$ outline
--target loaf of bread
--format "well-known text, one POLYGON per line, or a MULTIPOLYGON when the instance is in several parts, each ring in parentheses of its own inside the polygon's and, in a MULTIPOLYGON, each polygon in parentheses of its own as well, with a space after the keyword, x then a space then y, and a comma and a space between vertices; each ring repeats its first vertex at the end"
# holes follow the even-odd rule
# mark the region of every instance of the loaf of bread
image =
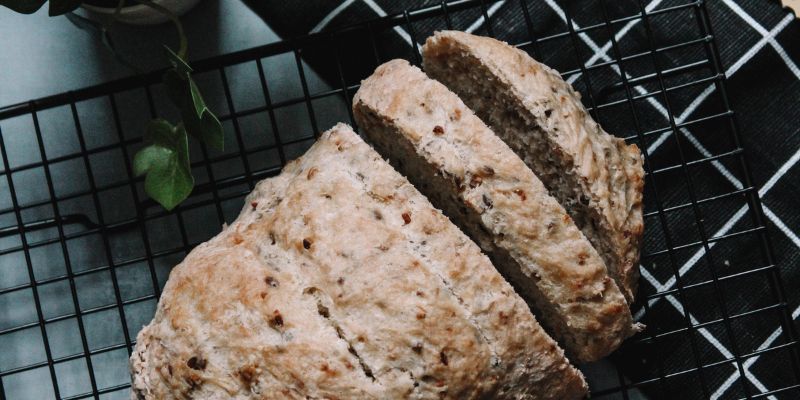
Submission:
POLYGON ((404 60, 393 60, 379 67, 372 76, 365 80, 354 98, 353 109, 356 120, 366 138, 437 207, 441 209, 488 254, 496 266, 533 305, 542 324, 564 347, 570 359, 582 362, 597 360, 615 350, 623 340, 635 332, 630 311, 616 284, 608 275, 603 261, 566 212, 519 157, 462 103, 456 95, 404 60))
POLYGON ((643 232, 642 201, 643 179, 642 158, 638 148, 608 134, 593 120, 581 103, 579 94, 552 69, 534 60, 524 52, 497 40, 454 31, 437 32, 428 39, 423 49, 424 67, 427 74, 443 83, 452 90, 516 152, 537 175, 552 194, 558 199, 603 258, 610 272, 630 302, 634 298, 639 275, 638 266, 640 242, 643 232))
POLYGON ((152 322, 140 332, 131 358, 133 399, 279 399, 427 399, 452 398, 575 399, 584 397, 588 391, 580 372, 571 366, 556 343, 544 333, 525 304, 476 246, 347 126, 339 124, 324 134, 302 158, 288 164, 279 176, 260 182, 247 200, 239 217, 216 237, 194 249, 170 275, 152 322))

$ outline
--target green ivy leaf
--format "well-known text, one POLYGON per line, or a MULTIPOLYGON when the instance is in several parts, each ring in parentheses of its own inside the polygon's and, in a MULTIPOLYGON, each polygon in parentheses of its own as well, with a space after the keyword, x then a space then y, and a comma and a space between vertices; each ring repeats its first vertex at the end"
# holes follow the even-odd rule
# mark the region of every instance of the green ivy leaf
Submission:
POLYGON ((8 8, 16 12, 27 14, 31 14, 35 12, 40 9, 46 0, 0 0, 0 5, 8 8))
POLYGON ((134 159, 134 170, 137 175, 146 174, 145 183, 145 192, 165 208, 171 210, 186 198, 191 193, 194 183, 189 162, 187 135, 192 135, 211 147, 222 150, 224 143, 224 134, 220 121, 207 107, 197 86, 191 76, 192 69, 183 58, 165 46, 172 68, 164 72, 163 81, 168 96, 181 112, 182 123, 174 127, 168 121, 161 119, 154 120, 148 125, 144 139, 152 144, 138 151, 134 159))
POLYGON ((180 147, 180 136, 175 134, 176 127, 169 122, 161 118, 157 118, 150 121, 145 131, 144 140, 163 147, 174 149, 180 147))
POLYGON ((64 14, 72 11, 78 8, 82 2, 82 0, 49 0, 49 16, 56 16, 64 14))
POLYGON ((224 148, 224 134, 221 123, 206 105, 198 88, 188 73, 181 72, 176 69, 167 70, 163 78, 167 93, 174 104, 179 108, 183 122, 189 134, 197 138, 213 148, 221 150, 224 148))
POLYGON ((196 85, 194 81, 189 76, 188 80, 192 104, 194 108, 197 117, 202 118, 204 112, 210 111, 206 106, 198 87, 196 85))
POLYGON ((194 81, 189 77, 189 82, 190 92, 195 113, 195 119, 190 119, 193 123, 197 123, 201 138, 208 145, 219 150, 224 150, 224 134, 222 126, 218 119, 206 105, 194 81))
POLYGON ((138 151, 134 158, 134 171, 136 175, 146 174, 145 183, 145 190, 148 195, 163 206, 166 210, 171 210, 188 197, 194 185, 194 180, 191 174, 191 167, 189 161, 187 132, 181 123, 174 127, 170 123, 162 119, 157 119, 150 122, 145 133, 145 139, 152 141, 152 144, 138 151))

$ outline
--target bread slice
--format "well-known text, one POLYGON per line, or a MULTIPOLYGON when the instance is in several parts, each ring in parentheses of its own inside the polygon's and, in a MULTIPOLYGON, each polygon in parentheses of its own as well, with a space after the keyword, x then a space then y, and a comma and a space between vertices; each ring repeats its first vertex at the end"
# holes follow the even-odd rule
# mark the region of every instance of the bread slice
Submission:
POLYGON ((642 201, 643 179, 642 158, 638 148, 608 134, 592 119, 580 101, 580 95, 552 69, 534 60, 524 52, 497 40, 454 31, 438 32, 428 39, 423 49, 424 67, 427 74, 443 83, 452 90, 512 148, 538 176, 549 190, 561 203, 598 251, 629 302, 634 298, 638 280, 639 249, 643 231, 642 201))
POLYGON ((512 287, 498 274, 484 254, 347 126, 339 124, 324 134, 303 157, 287 165, 280 176, 260 182, 247 199, 239 218, 210 241, 197 247, 171 273, 153 321, 140 332, 132 357, 133 399, 195 398, 210 399, 312 398, 321 399, 453 398, 576 399, 586 396, 587 388, 580 372, 571 366, 555 342, 546 335, 512 287))
POLYGON ((635 332, 630 311, 616 284, 608 275, 601 258, 564 210, 520 158, 443 85, 426 77, 424 73, 404 60, 393 60, 379 67, 372 76, 365 80, 354 98, 354 115, 364 134, 380 153, 389 159, 429 199, 477 242, 524 297, 532 302, 543 324, 564 346, 570 358, 579 361, 594 361, 610 353, 626 338, 635 332))

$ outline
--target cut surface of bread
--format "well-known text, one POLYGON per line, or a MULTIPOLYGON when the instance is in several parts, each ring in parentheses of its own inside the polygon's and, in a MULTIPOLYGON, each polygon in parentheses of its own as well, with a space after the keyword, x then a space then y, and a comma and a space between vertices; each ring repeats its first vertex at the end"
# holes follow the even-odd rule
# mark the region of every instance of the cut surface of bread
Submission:
POLYGON ((397 398, 430 399, 510 398, 517 399, 579 399, 588 393, 581 373, 571 366, 558 345, 542 330, 525 304, 476 246, 346 125, 341 124, 324 133, 305 155, 287 165, 279 176, 261 181, 247 199, 239 217, 216 237, 194 249, 171 273, 152 322, 140 332, 131 358, 133 399, 170 399, 174 398, 235 399, 287 398, 292 399, 380 399, 397 398))
POLYGON ((389 159, 426 196, 479 244, 500 270, 533 305, 542 323, 564 346, 570 358, 581 362, 598 360, 616 349, 623 340, 636 332, 628 306, 614 281, 610 278, 598 253, 575 225, 564 209, 547 191, 539 180, 517 155, 463 104, 455 94, 404 60, 395 60, 378 67, 373 75, 365 80, 354 98, 354 115, 364 134, 380 153, 389 159))
POLYGON ((579 94, 552 69, 534 60, 524 52, 500 41, 456 31, 443 31, 429 38, 423 48, 424 66, 426 73, 449 87, 521 157, 565 208, 598 251, 629 302, 634 299, 639 275, 639 250, 643 231, 642 194, 644 179, 641 154, 638 148, 606 133, 592 118, 581 103, 579 94))

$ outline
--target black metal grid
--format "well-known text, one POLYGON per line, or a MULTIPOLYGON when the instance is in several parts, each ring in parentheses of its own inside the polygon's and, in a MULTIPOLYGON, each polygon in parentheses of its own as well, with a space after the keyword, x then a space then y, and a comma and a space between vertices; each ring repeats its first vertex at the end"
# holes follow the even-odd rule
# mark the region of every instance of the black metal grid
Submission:
MULTIPOLYGON (((480 33, 495 36, 489 1, 463 0, 404 12, 332 32, 317 34, 195 62, 196 75, 213 109, 219 110, 228 135, 225 152, 215 153, 194 144, 192 165, 198 184, 189 200, 169 214, 143 195, 142 182, 132 176, 131 156, 141 145, 140 133, 147 118, 174 115, 162 100, 159 71, 0 109, 0 153, 2 159, 0 207, 0 275, 22 270, 21 277, 0 280, 0 353, 9 354, 14 346, 33 341, 21 354, 0 359, 0 398, 41 393, 64 399, 128 397, 127 363, 139 327, 150 320, 169 270, 194 246, 212 236, 224 222, 235 218, 243 198, 258 180, 277 174, 282 165, 311 145, 315 136, 339 118, 354 123, 348 104, 362 77, 387 58, 380 45, 396 26, 406 29, 414 46, 397 54, 419 63, 418 43, 431 28, 454 28, 452 14, 470 12, 486 18, 480 33), (309 68, 305 61, 323 57, 336 65, 336 79, 326 84, 308 80, 309 68), (266 71, 278 57, 294 65, 297 75, 291 78, 266 71), (74 134, 71 150, 51 154, 48 142, 74 134), (229 79, 231 69, 250 69, 254 78, 241 84, 229 79), (293 80, 297 94, 275 99, 273 87, 283 85, 293 80), (240 101, 243 92, 260 94, 260 101, 242 106, 240 101), (248 129, 255 117, 261 120, 266 133, 248 129), (20 382, 39 382, 36 392, 18 388, 20 382), (16 151, 27 140, 32 141, 33 155, 16 151), (303 127, 288 134, 282 119, 303 127), (43 121, 59 121, 49 131, 43 121), (74 170, 85 173, 74 183, 74 170)), ((546 62, 552 45, 568 48, 573 62, 557 66, 564 76, 582 75, 576 83, 593 115, 602 122, 604 113, 630 112, 630 121, 609 131, 634 133, 625 139, 643 147, 666 132, 674 143, 677 157, 665 160, 646 157, 646 224, 648 232, 659 226, 664 231, 663 241, 645 246, 643 260, 666 259, 677 287, 659 292, 643 286, 636 306, 644 307, 647 331, 626 343, 614 358, 617 384, 597 387, 589 374, 594 398, 629 398, 635 390, 656 387, 668 394, 671 386, 689 379, 699 384, 704 397, 711 395, 704 371, 732 363, 739 369, 741 392, 746 398, 758 397, 743 378, 745 359, 769 353, 785 353, 791 360, 793 380, 767 394, 784 394, 799 390, 800 376, 796 336, 768 238, 756 188, 754 188, 725 91, 725 78, 704 1, 689 1, 647 13, 641 3, 628 15, 610 15, 603 0, 596 1, 601 20, 577 29, 571 23, 555 31, 542 32, 533 24, 528 0, 513 2, 526 24, 513 28, 526 33, 527 40, 516 44, 546 62), (661 322, 650 304, 669 295, 688 308, 695 291, 706 291, 721 314, 693 322, 685 312, 681 321, 661 322), (749 227, 717 237, 709 236, 703 207, 730 200, 742 201, 751 220, 749 227), (715 85, 720 108, 678 123, 670 103, 673 94, 709 84, 715 85), (783 327, 782 339, 766 349, 748 351, 737 347, 736 320, 756 317, 783 327), (686 154, 678 130, 683 127, 703 127, 710 122, 721 128, 730 146, 714 154, 695 157, 686 154), (734 165, 744 188, 706 195, 689 170, 719 161, 734 165), (759 252, 758 261, 722 275, 715 267, 711 244, 743 240, 759 252), (768 282, 773 301, 746 309, 730 310, 723 288, 728 281, 768 282), (658 17, 687 12, 697 26, 696 35, 678 43, 659 43, 650 26, 658 17), (694 353, 688 367, 668 371, 661 359, 642 361, 672 340, 689 341, 694 353), (698 351, 697 330, 718 328, 731 344, 733 357, 710 360, 698 351), (604 34, 612 41, 611 60, 585 67, 578 34, 604 34), (636 19, 641 22, 650 48, 628 53, 614 37, 613 28, 636 19), (677 271, 681 251, 704 248, 709 269, 707 278, 689 281, 677 271), (663 100, 669 116, 669 126, 650 127, 641 103, 651 97, 663 100), (699 238, 687 241, 670 235, 673 216, 689 212, 694 218, 699 238), (658 176, 679 174, 689 197, 672 205, 658 176), (698 48, 703 58, 680 65, 662 65, 662 55, 698 48), (592 78, 619 67, 622 79, 592 78), (652 61, 653 72, 639 73, 636 62, 652 61), (642 373, 631 373, 643 363, 656 364, 642 373), (645 85, 647 93, 635 93, 632 85, 645 85)), ((570 22, 569 7, 563 7, 570 22)))

